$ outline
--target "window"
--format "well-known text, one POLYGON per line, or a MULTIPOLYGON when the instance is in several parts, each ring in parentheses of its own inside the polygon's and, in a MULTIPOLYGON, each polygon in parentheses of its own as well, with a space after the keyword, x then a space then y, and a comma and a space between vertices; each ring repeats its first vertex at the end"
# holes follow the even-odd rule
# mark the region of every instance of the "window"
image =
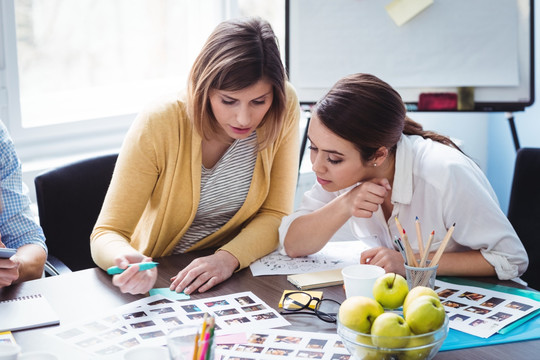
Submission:
POLYGON ((241 16, 258 15, 270 20, 284 50, 285 5, 284 0, 82 0, 1 0, 0 5, 2 20, 0 43, 0 83, 0 117, 7 125, 15 142, 21 160, 26 164, 44 159, 105 151, 118 148, 128 127, 142 106, 165 94, 182 90, 185 86, 189 70, 204 41, 216 25, 225 18, 241 16))

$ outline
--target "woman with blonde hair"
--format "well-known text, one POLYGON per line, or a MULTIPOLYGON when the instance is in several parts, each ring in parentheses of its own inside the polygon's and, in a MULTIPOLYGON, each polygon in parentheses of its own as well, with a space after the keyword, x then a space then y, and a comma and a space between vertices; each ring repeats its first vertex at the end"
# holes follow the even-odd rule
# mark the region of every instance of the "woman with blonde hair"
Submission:
POLYGON ((278 228, 282 217, 292 211, 298 166, 298 125, 300 110, 296 94, 287 81, 275 35, 270 25, 259 17, 226 21, 217 26, 203 47, 190 72, 186 96, 163 101, 140 114, 126 136, 103 207, 91 237, 92 256, 97 265, 104 269, 114 265, 127 270, 113 277, 113 283, 123 292, 144 293, 152 288, 157 278, 157 269, 140 271, 136 265, 128 268, 128 264, 149 261, 153 258, 207 248, 217 248, 213 254, 196 259, 171 279, 170 289, 187 293, 206 291, 257 259, 275 250, 278 243, 278 228))

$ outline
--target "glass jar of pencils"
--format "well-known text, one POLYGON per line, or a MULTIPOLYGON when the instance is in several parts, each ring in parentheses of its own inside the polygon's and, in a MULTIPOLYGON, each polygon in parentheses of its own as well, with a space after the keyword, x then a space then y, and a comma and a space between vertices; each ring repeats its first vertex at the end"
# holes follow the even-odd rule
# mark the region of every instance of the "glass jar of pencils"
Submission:
POLYGON ((435 264, 435 266, 430 266, 431 261, 427 260, 424 267, 416 267, 405 264, 406 276, 407 281, 409 288, 409 290, 417 286, 424 286, 429 288, 434 289, 438 264, 435 264))
POLYGON ((167 346, 169 350, 170 360, 213 360, 215 352, 214 331, 214 325, 213 318, 209 318, 210 320, 205 319, 202 324, 188 324, 172 329, 167 336, 167 346))

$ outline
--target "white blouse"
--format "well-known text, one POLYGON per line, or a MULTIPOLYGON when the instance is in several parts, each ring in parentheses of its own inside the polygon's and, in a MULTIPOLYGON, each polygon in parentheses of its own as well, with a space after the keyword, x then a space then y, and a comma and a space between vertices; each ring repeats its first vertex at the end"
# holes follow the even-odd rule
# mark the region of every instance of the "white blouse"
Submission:
MULTIPOLYGON (((413 250, 418 253, 418 246, 416 242, 415 219, 419 218, 423 233, 422 240, 426 243, 431 231, 436 231, 431 250, 437 249, 448 229, 455 223, 455 230, 445 250, 447 252, 459 252, 472 249, 478 250, 495 269, 499 279, 506 280, 518 277, 525 272, 528 265, 528 256, 514 229, 500 208, 497 198, 489 182, 479 167, 470 159, 455 149, 437 142, 417 136, 407 136, 403 135, 397 146, 394 180, 391 200, 394 207, 391 217, 386 221, 381 208, 370 218, 361 218, 351 217, 338 231, 331 240, 362 240, 370 247, 383 246, 395 249, 393 242, 394 236, 400 236, 395 223, 396 215, 407 233, 413 250)), ((290 225, 296 218, 314 211, 352 188, 330 193, 324 190, 320 184, 316 183, 313 188, 305 193, 301 204, 297 211, 283 219, 279 229, 280 241, 279 251, 286 255, 283 245, 284 239, 290 225)))

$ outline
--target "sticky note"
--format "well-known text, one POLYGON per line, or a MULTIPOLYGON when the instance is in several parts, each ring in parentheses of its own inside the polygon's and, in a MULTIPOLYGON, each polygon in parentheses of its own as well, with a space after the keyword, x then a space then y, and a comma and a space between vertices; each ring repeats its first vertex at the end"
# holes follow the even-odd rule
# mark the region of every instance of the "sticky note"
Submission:
POLYGON ((149 291, 150 296, 151 295, 162 295, 172 300, 185 300, 190 299, 190 295, 183 293, 184 292, 178 293, 167 288, 154 288, 149 291))
MULTIPOLYGON (((313 297, 316 298, 322 299, 323 293, 322 291, 301 291, 307 293, 313 297)), ((281 309, 283 305, 283 300, 286 294, 293 292, 298 292, 298 290, 284 290, 284 291, 278 305, 281 309)), ((313 302, 308 306, 314 310, 316 302, 313 302)))
POLYGON ((396 25, 401 26, 410 20, 421 12, 433 3, 433 0, 395 0, 385 6, 386 11, 396 24, 396 25))

